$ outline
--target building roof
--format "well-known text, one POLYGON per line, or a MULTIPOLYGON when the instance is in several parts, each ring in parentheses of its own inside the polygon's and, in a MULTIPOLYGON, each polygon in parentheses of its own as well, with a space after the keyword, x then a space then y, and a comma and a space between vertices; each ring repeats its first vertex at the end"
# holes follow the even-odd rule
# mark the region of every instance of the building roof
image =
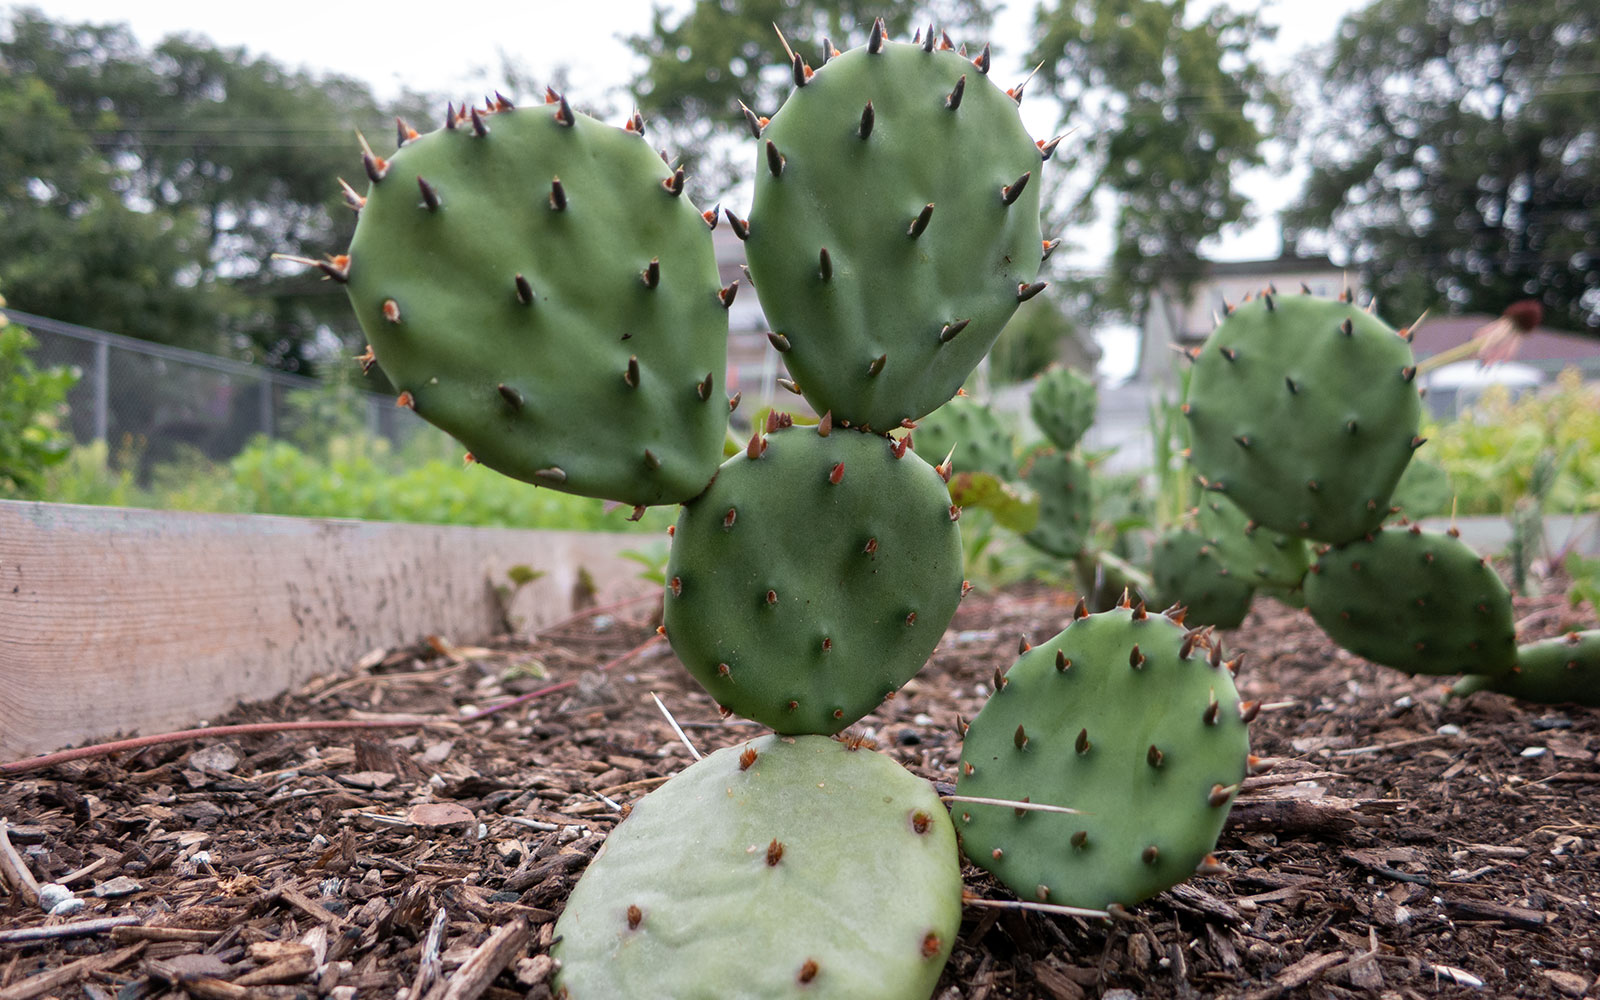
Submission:
MULTIPOLYGON (((1600 337, 1585 336, 1541 326, 1525 335, 1514 360, 1536 364, 1540 362, 1600 365, 1600 337)), ((1412 350, 1419 360, 1466 342, 1477 330, 1497 319, 1483 313, 1455 316, 1428 317, 1417 327, 1412 350)))
POLYGON ((1209 261, 1202 264, 1204 275, 1208 277, 1246 277, 1255 275, 1268 276, 1319 270, 1337 271, 1342 270, 1324 256, 1303 256, 1286 253, 1276 258, 1238 261, 1209 261))

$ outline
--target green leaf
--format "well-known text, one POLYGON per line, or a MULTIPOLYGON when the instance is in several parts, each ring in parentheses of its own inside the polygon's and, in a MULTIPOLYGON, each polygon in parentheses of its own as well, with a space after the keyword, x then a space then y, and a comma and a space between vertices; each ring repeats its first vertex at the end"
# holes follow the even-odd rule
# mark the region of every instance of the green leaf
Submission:
POLYGON ((998 524, 1013 532, 1024 535, 1038 525, 1039 503, 1037 497, 1029 494, 989 473, 956 473, 947 484, 952 502, 957 507, 982 509, 991 513, 998 524))

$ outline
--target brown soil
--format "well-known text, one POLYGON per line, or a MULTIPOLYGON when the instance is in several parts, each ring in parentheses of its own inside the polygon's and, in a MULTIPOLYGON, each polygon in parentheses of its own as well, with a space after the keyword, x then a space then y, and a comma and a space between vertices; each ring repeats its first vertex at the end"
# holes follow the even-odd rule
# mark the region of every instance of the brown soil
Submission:
MULTIPOLYGON (((625 808, 691 761, 649 695, 657 692, 701 751, 732 744, 759 730, 719 713, 659 642, 603 673, 595 669, 650 639, 654 626, 641 606, 574 622, 532 640, 505 639, 484 650, 436 644, 389 651, 272 703, 247 706, 222 723, 422 713, 448 718, 546 683, 524 675, 537 664, 554 680, 582 678, 576 686, 465 725, 442 722, 411 730, 280 734, 166 747, 25 773, 0 782, 0 806, 16 855, 38 881, 67 881, 87 905, 73 916, 49 918, 14 888, 0 893, 0 998, 201 996, 549 997, 547 945, 570 887, 625 808), (16 940, 25 930, 121 916, 128 925, 35 941, 16 940)), ((937 1000, 1205 997, 1595 997, 1600 964, 1594 907, 1600 899, 1600 710, 1521 705, 1491 693, 1441 707, 1438 682, 1378 668, 1336 650, 1305 616, 1264 600, 1227 644, 1246 653, 1241 693, 1270 705, 1253 727, 1253 749, 1277 767, 1247 784, 1217 850, 1230 873, 1195 879, 1109 922, 969 907, 937 1000)), ((1028 591, 968 598, 929 667, 881 710, 854 728, 914 771, 942 785, 954 780, 959 722, 979 709, 987 680, 1013 660, 1020 637, 1049 638, 1072 614, 1064 596, 1028 591)), ((1594 620, 1552 598, 1518 601, 1524 639, 1554 634, 1594 620)), ((970 893, 1003 900, 1007 892, 969 867, 970 893)))

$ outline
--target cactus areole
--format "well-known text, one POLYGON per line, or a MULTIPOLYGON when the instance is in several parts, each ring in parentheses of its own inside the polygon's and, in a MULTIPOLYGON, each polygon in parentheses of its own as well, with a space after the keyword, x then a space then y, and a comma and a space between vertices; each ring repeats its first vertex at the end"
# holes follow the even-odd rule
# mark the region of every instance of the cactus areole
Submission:
POLYGON ((681 182, 634 129, 607 126, 557 101, 543 106, 483 113, 408 141, 387 160, 367 158, 371 189, 361 204, 346 275, 351 301, 384 371, 416 412, 462 441, 478 462, 536 485, 638 505, 682 502, 703 491, 721 461, 728 406, 718 387, 725 369, 727 321, 707 222, 682 192, 681 182))
POLYGON ((880 753, 819 736, 766 736, 710 754, 640 800, 610 836, 573 891, 555 929, 556 995, 571 1000, 632 1000, 642 998, 781 1000, 792 998, 855 998, 859 1000, 928 1000, 959 931, 962 891, 959 857, 950 818, 931 785, 880 753))
POLYGON ((1041 151, 1021 122, 1016 103, 972 61, 941 47, 885 42, 851 50, 798 77, 804 79, 764 128, 746 247, 757 293, 796 383, 818 413, 832 412, 836 420, 885 432, 927 414, 952 397, 997 337, 1021 300, 1032 296, 1043 253, 1039 216, 1041 151))

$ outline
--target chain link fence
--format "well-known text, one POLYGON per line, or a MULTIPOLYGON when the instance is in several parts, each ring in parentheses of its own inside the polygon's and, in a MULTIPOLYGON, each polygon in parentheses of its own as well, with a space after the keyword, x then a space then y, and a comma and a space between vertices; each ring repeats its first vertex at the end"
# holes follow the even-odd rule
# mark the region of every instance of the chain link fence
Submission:
MULTIPOLYGON (((329 433, 327 411, 294 404, 291 394, 326 389, 320 381, 207 354, 167 346, 2 308, 9 320, 30 330, 38 344, 31 357, 39 367, 69 366, 82 373, 68 396, 70 429, 80 445, 103 440, 113 451, 127 447, 139 456, 139 478, 144 481, 153 467, 192 452, 216 461, 227 461, 258 435, 292 439, 329 433)), ((397 449, 421 433, 438 434, 412 412, 395 406, 392 398, 354 390, 334 398, 350 411, 334 415, 333 424, 389 439, 397 449)))

